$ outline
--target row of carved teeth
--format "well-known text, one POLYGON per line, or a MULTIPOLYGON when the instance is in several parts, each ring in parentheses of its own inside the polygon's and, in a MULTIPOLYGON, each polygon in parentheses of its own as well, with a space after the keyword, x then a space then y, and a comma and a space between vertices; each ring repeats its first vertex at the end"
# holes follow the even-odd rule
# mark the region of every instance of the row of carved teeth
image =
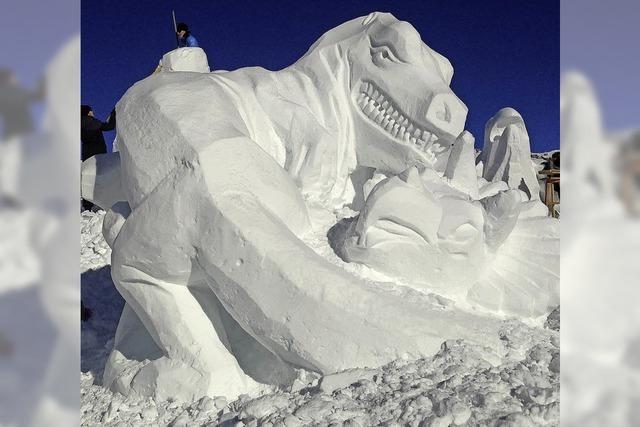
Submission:
POLYGON ((426 130, 419 127, 408 118, 401 113, 397 107, 372 84, 368 82, 364 82, 361 86, 360 92, 356 101, 362 112, 371 120, 377 124, 388 133, 395 138, 406 143, 414 144, 418 148, 425 151, 439 138, 436 135, 426 130))

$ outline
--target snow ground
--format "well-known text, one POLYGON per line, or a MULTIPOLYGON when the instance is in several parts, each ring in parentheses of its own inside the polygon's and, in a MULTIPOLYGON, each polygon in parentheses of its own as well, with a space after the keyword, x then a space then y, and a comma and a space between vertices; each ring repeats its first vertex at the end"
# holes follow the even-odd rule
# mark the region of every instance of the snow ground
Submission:
POLYGON ((399 360, 377 369, 347 371, 320 378, 315 374, 302 372, 291 388, 274 392, 254 399, 245 396, 231 403, 222 397, 213 399, 206 397, 194 402, 156 402, 148 398, 127 397, 113 393, 101 385, 102 372, 111 347, 124 301, 115 288, 110 276, 110 251, 101 234, 104 211, 96 213, 84 212, 81 218, 82 240, 81 247, 82 295, 83 303, 93 311, 92 319, 82 324, 81 425, 128 426, 259 426, 343 425, 347 426, 396 425, 421 426, 474 425, 557 425, 559 421, 559 333, 558 312, 553 312, 545 328, 532 327, 514 320, 506 323, 501 335, 507 353, 496 367, 483 360, 481 348, 458 341, 447 341, 436 356, 413 361, 399 360))

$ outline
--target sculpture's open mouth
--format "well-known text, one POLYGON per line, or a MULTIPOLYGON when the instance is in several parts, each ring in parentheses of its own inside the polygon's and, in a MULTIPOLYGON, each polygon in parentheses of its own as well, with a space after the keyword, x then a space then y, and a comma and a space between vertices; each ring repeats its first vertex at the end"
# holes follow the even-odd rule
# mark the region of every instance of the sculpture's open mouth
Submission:
POLYGON ((402 143, 411 144, 417 149, 421 151, 425 151, 440 137, 433 131, 427 130, 424 125, 420 125, 403 113, 396 103, 376 85, 369 81, 363 81, 357 94, 356 103, 364 115, 381 129, 395 139, 402 143))

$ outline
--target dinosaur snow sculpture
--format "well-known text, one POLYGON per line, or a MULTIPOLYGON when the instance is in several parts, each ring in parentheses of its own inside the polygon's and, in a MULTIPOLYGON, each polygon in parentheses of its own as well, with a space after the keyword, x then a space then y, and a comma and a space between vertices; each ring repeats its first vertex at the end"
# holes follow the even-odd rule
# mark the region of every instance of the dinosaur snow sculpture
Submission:
MULTIPOLYGON (((352 367, 377 366, 394 359, 434 354, 445 339, 462 338, 486 345, 490 352, 500 351, 499 318, 461 309, 452 302, 408 287, 394 287, 353 274, 320 255, 307 244, 315 236, 324 236, 330 226, 324 219, 353 202, 374 170, 408 185, 397 187, 413 198, 424 179, 439 181, 449 157, 465 164, 470 135, 463 133, 467 109, 449 87, 454 70, 448 60, 423 43, 414 27, 387 14, 375 13, 348 22, 324 34, 297 63, 275 73, 257 67, 217 73, 161 71, 133 85, 117 105, 120 173, 100 173, 100 162, 87 168, 86 179, 112 179, 112 188, 122 188, 119 197, 105 185, 87 194, 108 195, 108 200, 92 200, 108 210, 103 231, 112 249, 112 277, 127 303, 120 320, 114 349, 105 367, 104 384, 125 394, 134 392, 159 398, 194 399, 205 394, 233 396, 259 391, 263 384, 290 383, 296 367, 326 373, 352 367), (455 156, 449 153, 456 139, 463 145, 455 156)), ((484 212, 481 203, 451 198, 443 203, 426 192, 414 207, 428 210, 409 219, 424 226, 425 239, 436 239, 441 229, 467 236, 467 251, 479 251, 484 212), (461 218, 448 218, 451 206, 463 206, 462 214, 475 228, 465 227, 461 218)), ((451 170, 451 182, 465 183, 467 174, 451 170)), ((370 215, 384 216, 383 199, 370 215)), ((384 199, 383 188, 369 196, 384 199)), ((511 204, 496 202, 500 209, 511 204)), ((454 190, 463 195, 466 187, 454 190)))

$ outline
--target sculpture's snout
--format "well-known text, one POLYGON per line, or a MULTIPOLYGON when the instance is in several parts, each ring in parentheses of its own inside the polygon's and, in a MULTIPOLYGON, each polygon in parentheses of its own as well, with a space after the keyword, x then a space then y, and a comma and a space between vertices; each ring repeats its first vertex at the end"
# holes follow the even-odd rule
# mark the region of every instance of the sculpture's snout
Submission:
POLYGON ((437 93, 430 98, 426 109, 425 116, 426 121, 437 127, 440 130, 454 137, 460 134, 464 129, 468 109, 457 96, 449 91, 443 93, 437 93))

